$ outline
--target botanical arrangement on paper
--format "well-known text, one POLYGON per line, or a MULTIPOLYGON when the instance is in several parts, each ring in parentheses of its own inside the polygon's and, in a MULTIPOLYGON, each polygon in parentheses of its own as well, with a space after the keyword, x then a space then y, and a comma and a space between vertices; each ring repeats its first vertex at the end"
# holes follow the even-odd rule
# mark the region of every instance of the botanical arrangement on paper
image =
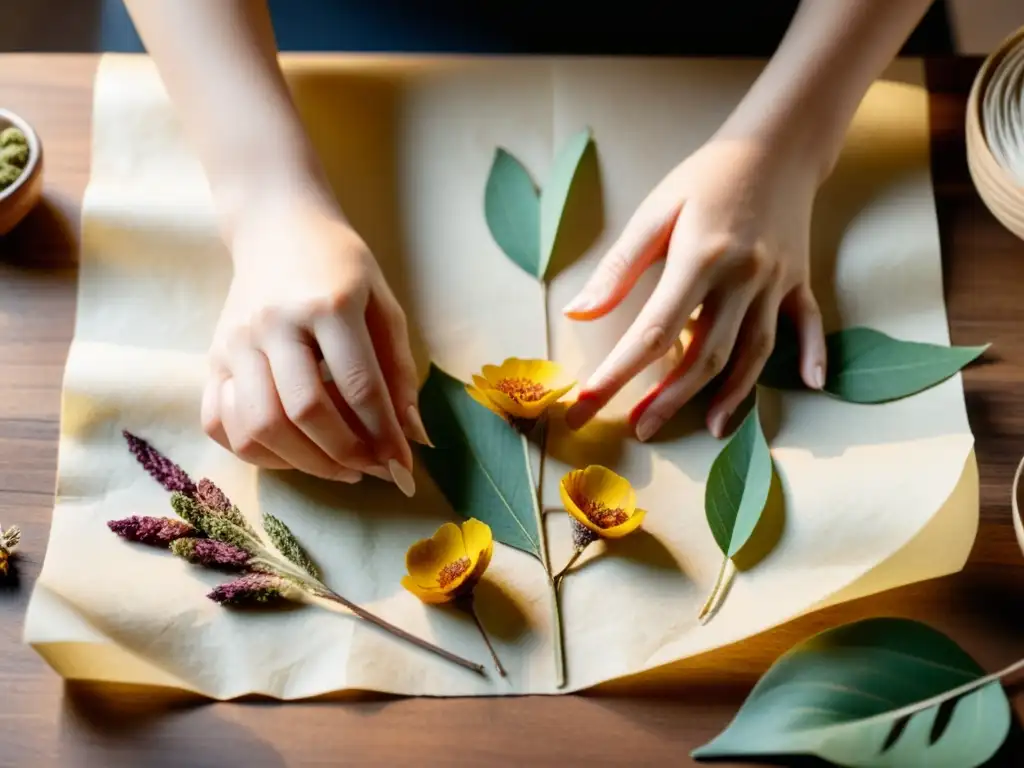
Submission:
MULTIPOLYGON (((426 605, 453 607, 469 615, 500 677, 507 674, 475 609, 475 587, 485 576, 496 543, 530 554, 546 576, 553 619, 553 671, 558 688, 566 684, 560 586, 584 551, 595 541, 625 537, 642 526, 646 515, 672 515, 673 509, 644 509, 629 479, 602 465, 580 466, 560 478, 560 496, 574 550, 567 563, 552 563, 533 452, 538 449, 542 474, 549 417, 576 385, 551 359, 510 359, 480 363, 479 373, 466 383, 433 364, 420 394, 420 409, 433 446, 420 448, 423 465, 462 523, 444 523, 429 539, 410 543, 402 586, 426 605)), ((1024 663, 987 676, 953 641, 925 625, 902 619, 873 619, 829 630, 794 647, 767 672, 725 732, 693 754, 701 758, 811 754, 844 765, 979 765, 998 749, 1010 728, 1009 704, 998 680, 1024 663), (952 714, 940 723, 938 712, 952 704, 952 714)), ((124 434, 139 463, 168 491, 175 517, 132 517, 109 522, 111 530, 127 540, 164 549, 193 564, 230 574, 207 597, 228 607, 290 601, 350 612, 404 642, 482 675, 486 667, 446 651, 387 622, 332 590, 283 520, 265 511, 258 525, 246 518, 211 480, 192 481, 185 471, 138 436, 124 434)), ((513 263, 537 280, 543 293, 565 211, 581 161, 594 146, 589 129, 572 137, 557 156, 545 185, 538 187, 519 161, 503 149, 497 150, 484 189, 484 213, 494 240, 513 263)), ((864 407, 912 396, 945 380, 979 357, 987 347, 950 347, 898 339, 871 328, 853 326, 828 335, 828 375, 821 395, 864 407)), ((722 568, 697 618, 711 621, 740 571, 737 564, 763 521, 776 472, 755 395, 743 420, 711 465, 704 495, 706 522, 722 554, 722 568)), ((773 354, 760 377, 760 388, 801 389, 796 340, 782 328, 773 354)), ((743 578, 757 578, 756 563, 744 565, 743 578)))

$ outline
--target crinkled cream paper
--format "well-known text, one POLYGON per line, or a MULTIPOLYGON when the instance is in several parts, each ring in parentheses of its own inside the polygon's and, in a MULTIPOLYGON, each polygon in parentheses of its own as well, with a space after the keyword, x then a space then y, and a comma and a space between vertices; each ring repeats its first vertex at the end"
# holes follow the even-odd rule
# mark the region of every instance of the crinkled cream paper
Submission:
MULTIPOLYGON (((195 475, 212 477, 250 517, 266 509, 286 520, 322 566, 330 585, 393 622, 471 659, 488 661, 475 629, 462 615, 423 605, 400 587, 405 549, 453 515, 422 470, 413 501, 375 479, 350 488, 288 473, 264 473, 240 462, 202 435, 199 412, 205 353, 230 277, 230 261, 215 232, 208 189, 154 70, 145 57, 107 56, 96 79, 91 180, 86 196, 77 325, 65 376, 57 497, 48 552, 27 616, 26 639, 65 678, 170 686, 221 699, 256 693, 289 700, 349 689, 441 696, 555 692, 549 598, 541 567, 524 553, 499 545, 477 601, 510 676, 482 678, 413 648, 348 615, 305 606, 284 613, 230 612, 204 597, 221 577, 114 536, 104 524, 113 517, 168 513, 168 496, 136 465, 119 435, 123 427, 145 437, 195 475)), ((583 379, 610 349, 655 283, 655 268, 620 310, 593 325, 572 324, 559 314, 653 184, 712 133, 760 71, 758 62, 570 59, 430 59, 296 57, 284 58, 291 87, 347 213, 377 255, 409 313, 423 372, 429 359, 465 380, 484 363, 545 354, 545 313, 550 317, 551 355, 583 379), (547 294, 499 251, 484 222, 483 189, 495 147, 509 148, 541 180, 563 142, 587 125, 595 132, 598 236, 577 261, 560 269, 547 294)), ((605 425, 573 439, 555 433, 544 471, 544 505, 558 505, 557 481, 570 464, 606 463, 631 479, 648 514, 643 531, 609 549, 595 544, 563 588, 569 691, 656 669, 749 637, 823 605, 960 570, 974 541, 978 518, 977 475, 960 376, 915 397, 884 406, 858 406, 804 393, 763 393, 786 508, 781 540, 760 565, 739 574, 720 612, 704 627, 695 619, 722 562, 703 515, 704 483, 720 444, 699 427, 700 412, 682 416, 673 435, 642 446, 613 425, 660 373, 651 369, 613 403, 605 425)), ((870 92, 855 119, 839 167, 818 198, 813 227, 817 287, 830 326, 867 324, 903 338, 948 344, 936 214, 929 174, 927 98, 919 62, 899 62, 870 92)), ((552 512, 548 521, 556 566, 570 554, 566 517, 552 512)))

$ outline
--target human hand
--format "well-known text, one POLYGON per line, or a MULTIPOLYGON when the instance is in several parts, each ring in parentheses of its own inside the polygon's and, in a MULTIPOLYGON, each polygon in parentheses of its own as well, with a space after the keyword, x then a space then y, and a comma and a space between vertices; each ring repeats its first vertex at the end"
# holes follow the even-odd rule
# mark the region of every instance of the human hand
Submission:
POLYGON ((639 440, 650 439, 680 408, 723 371, 729 370, 706 415, 710 432, 721 438, 734 411, 752 390, 774 346, 779 312, 793 318, 800 338, 802 378, 807 386, 820 390, 825 380, 826 350, 820 313, 810 285, 809 238, 811 210, 819 179, 819 167, 753 138, 714 138, 669 173, 641 204, 581 292, 563 311, 573 320, 591 320, 608 314, 630 292, 640 275, 658 259, 666 262, 656 288, 634 322, 586 384, 565 418, 572 429, 582 427, 632 378, 672 349, 697 308, 701 310, 692 325, 693 336, 677 367, 635 406, 630 417, 639 440))
POLYGON ((326 479, 356 483, 364 472, 396 483, 406 495, 413 495, 412 454, 405 435, 420 442, 429 442, 417 409, 417 377, 404 314, 367 246, 336 210, 300 200, 288 200, 250 212, 235 228, 230 246, 236 269, 210 348, 211 373, 203 396, 202 421, 208 435, 246 461, 266 468, 295 469, 326 479), (321 357, 334 381, 326 384, 318 367, 321 357))

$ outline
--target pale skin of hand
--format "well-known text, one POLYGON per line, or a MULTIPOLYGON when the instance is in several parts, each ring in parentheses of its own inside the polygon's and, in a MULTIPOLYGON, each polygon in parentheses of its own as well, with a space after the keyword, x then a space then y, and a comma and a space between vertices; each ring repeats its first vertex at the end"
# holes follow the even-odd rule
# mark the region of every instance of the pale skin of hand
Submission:
POLYGON ((870 83, 882 73, 931 4, 931 0, 803 0, 782 44, 757 81, 717 133, 665 177, 640 205, 585 287, 563 310, 570 319, 587 321, 604 316, 618 306, 647 268, 662 260, 665 265, 656 287, 631 326, 587 381, 565 418, 572 429, 584 426, 633 378, 673 349, 697 308, 701 311, 691 326, 692 339, 677 366, 633 407, 630 419, 639 440, 651 439, 677 411, 721 373, 721 386, 714 394, 707 416, 708 429, 717 437, 724 436, 731 416, 752 390, 774 346, 779 314, 791 317, 800 338, 800 374, 807 387, 821 389, 827 372, 826 348, 820 312, 811 287, 809 240, 811 212, 817 188, 832 170, 850 122, 870 83))
POLYGON ((127 7, 198 154, 208 178, 224 240, 232 256, 235 274, 210 347, 210 374, 201 405, 205 432, 243 459, 264 467, 297 469, 319 477, 354 483, 366 473, 396 482, 408 496, 413 493, 411 440, 429 442, 416 406, 418 384, 404 316, 369 249, 340 211, 292 101, 276 58, 276 46, 265 0, 126 0, 127 7), (333 382, 326 382, 319 369, 321 356, 333 382))

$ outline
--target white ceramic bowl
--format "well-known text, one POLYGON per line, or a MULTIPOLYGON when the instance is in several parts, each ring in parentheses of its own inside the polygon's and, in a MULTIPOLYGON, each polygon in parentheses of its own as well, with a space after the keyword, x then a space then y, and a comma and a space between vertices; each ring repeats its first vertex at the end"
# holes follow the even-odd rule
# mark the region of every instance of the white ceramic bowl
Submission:
POLYGON ((24 133, 28 141, 29 155, 26 167, 16 182, 0 192, 0 235, 6 234, 22 221, 41 199, 43 186, 43 154, 41 142, 36 132, 29 123, 16 114, 0 108, 0 131, 12 126, 16 127, 24 133))

